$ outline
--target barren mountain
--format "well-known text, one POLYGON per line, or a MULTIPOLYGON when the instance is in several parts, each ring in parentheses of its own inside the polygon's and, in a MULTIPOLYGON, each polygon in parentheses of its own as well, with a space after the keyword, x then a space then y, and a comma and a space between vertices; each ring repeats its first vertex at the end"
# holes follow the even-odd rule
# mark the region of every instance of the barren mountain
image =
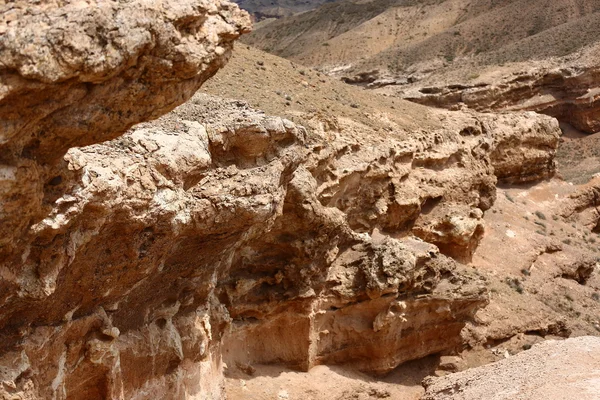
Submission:
POLYGON ((600 132, 600 99, 598 57, 600 50, 600 31, 596 23, 600 14, 600 2, 593 0, 567 1, 508 1, 501 2, 448 0, 435 2, 381 1, 361 2, 343 1, 327 6, 335 11, 331 14, 326 7, 277 21, 257 29, 246 41, 274 53, 312 67, 350 83, 427 105, 452 109, 467 107, 480 111, 530 110, 550 115, 586 133, 600 132))
POLYGON ((245 38, 246 42, 277 55, 329 72, 358 73, 378 69, 382 73, 399 74, 418 64, 429 64, 429 68, 437 68, 459 57, 476 56, 480 62, 495 64, 566 55, 598 40, 600 36, 597 23, 600 2, 595 0, 558 1, 540 0, 529 1, 521 0, 500 1, 484 0, 389 0, 355 1, 349 0, 326 5, 315 10, 275 21, 258 29, 245 38))

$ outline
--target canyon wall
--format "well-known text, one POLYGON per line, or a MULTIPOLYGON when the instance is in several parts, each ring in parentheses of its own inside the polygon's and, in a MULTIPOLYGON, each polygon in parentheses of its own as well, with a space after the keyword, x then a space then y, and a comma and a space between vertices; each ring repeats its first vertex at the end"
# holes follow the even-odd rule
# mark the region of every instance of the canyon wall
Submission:
POLYGON ((0 120, 2 124, 0 180, 0 395, 4 398, 53 399, 221 399, 223 368, 276 362, 305 370, 315 365, 351 363, 366 372, 385 373, 405 361, 461 346, 461 329, 487 301, 485 286, 479 275, 466 265, 484 232, 483 214, 494 203, 496 182, 530 182, 554 175, 554 156, 560 132, 556 119, 529 113, 501 115, 434 111, 444 123, 434 130, 363 133, 372 131, 357 121, 316 116, 306 128, 279 117, 268 116, 239 101, 229 101, 193 92, 226 62, 234 40, 249 28, 247 15, 228 2, 155 1, 65 2, 19 2, 4 6, 0 28, 0 120))
MULTIPOLYGON (((218 357, 213 357, 207 338, 212 333, 207 319, 201 315, 179 322, 181 329, 175 332, 171 320, 174 310, 186 307, 175 301, 164 310, 153 307, 148 297, 163 301, 174 296, 160 294, 160 282, 142 296, 139 287, 159 278, 155 273, 162 261, 144 257, 144 247, 161 240, 154 237, 156 212, 144 208, 144 186, 151 182, 136 158, 107 157, 94 168, 88 166, 84 151, 65 154, 70 147, 87 145, 118 137, 137 122, 159 117, 185 101, 228 60, 235 38, 250 30, 249 16, 227 1, 42 1, 5 2, 0 8, 0 309, 1 397, 50 399, 183 398, 184 394, 209 393, 216 399, 220 394, 218 357), (140 323, 147 318, 160 319, 165 322, 152 326, 140 323), (114 180, 95 182, 114 168, 114 180), (121 309, 122 324, 110 314, 121 309), (174 353, 182 363, 169 363, 174 353), (144 211, 153 221, 139 217, 144 211), (143 314, 144 310, 152 310, 152 316, 143 314)), ((190 167, 203 164, 202 155, 189 148, 190 167)), ((168 190, 156 195, 157 204, 167 205, 168 190)), ((160 207, 159 214, 170 213, 167 207, 160 207)))
POLYGON ((551 116, 571 125, 582 132, 591 133, 600 132, 600 89, 597 84, 600 77, 600 70, 596 66, 576 65, 567 65, 559 68, 530 67, 520 72, 512 74, 496 81, 471 84, 440 85, 408 90, 404 98, 421 104, 452 109, 461 103, 477 111, 531 110, 551 116))

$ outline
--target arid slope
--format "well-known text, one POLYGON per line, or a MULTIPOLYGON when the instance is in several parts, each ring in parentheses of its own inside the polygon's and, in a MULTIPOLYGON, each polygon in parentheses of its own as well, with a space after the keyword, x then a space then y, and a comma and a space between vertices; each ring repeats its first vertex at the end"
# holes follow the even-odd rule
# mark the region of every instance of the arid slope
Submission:
POLYGON ((235 2, 243 9, 252 14, 257 21, 266 18, 278 18, 292 15, 296 13, 307 11, 315 8, 324 3, 330 2, 333 0, 236 0, 235 2))
POLYGON ((281 19, 257 30, 245 39, 247 43, 306 65, 332 72, 345 68, 342 73, 355 74, 377 69, 384 73, 398 74, 416 65, 426 63, 435 68, 458 57, 476 55, 481 62, 494 64, 566 55, 598 40, 600 33, 596 24, 600 4, 597 0, 557 1, 537 0, 533 1, 515 0, 501 2, 486 0, 407 1, 375 0, 366 2, 341 1, 299 15, 281 19))

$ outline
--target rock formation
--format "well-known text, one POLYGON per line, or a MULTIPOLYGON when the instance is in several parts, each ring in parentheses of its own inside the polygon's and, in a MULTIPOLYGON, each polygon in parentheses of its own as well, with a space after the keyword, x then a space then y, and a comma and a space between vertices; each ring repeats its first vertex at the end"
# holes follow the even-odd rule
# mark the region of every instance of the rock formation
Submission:
POLYGON ((600 90, 597 83, 600 79, 600 68, 593 66, 587 67, 578 65, 551 69, 545 68, 534 68, 519 72, 493 83, 461 84, 421 88, 417 90, 408 90, 404 96, 408 100, 427 105, 446 108, 455 108, 461 103, 477 111, 526 110, 534 111, 552 116, 586 133, 600 132, 600 90))
POLYGON ((385 373, 403 362, 462 345, 461 329, 488 300, 479 275, 454 260, 469 260, 484 231, 482 215, 495 202, 496 182, 528 182, 551 176, 555 170, 553 158, 560 131, 555 119, 530 113, 500 115, 433 111, 436 129, 372 132, 358 121, 315 115, 306 129, 286 119, 264 115, 240 101, 227 101, 201 94, 158 120, 130 126, 166 113, 192 96, 195 90, 226 61, 234 39, 249 28, 247 16, 228 2, 113 1, 100 3, 19 2, 4 6, 0 37, 1 85, 0 114, 3 128, 1 144, 0 335, 0 395, 4 398, 55 399, 221 399, 223 360, 230 367, 258 363, 279 363, 305 369, 315 365, 351 363, 366 372, 385 373))
MULTIPOLYGON (((480 223, 481 210, 493 202, 495 177, 491 155, 504 142, 503 131, 517 141, 528 136, 505 128, 518 121, 513 117, 482 117, 483 134, 466 137, 470 144, 446 154, 440 151, 452 141, 465 141, 464 127, 440 132, 421 143, 409 141, 366 143, 364 139, 338 137, 333 143, 288 121, 255 113, 239 102, 227 103, 198 94, 192 101, 163 119, 139 126, 122 137, 106 143, 70 150, 64 158, 72 178, 45 218, 30 228, 35 240, 30 256, 16 267, 38 266, 38 279, 53 291, 47 296, 35 298, 17 294, 5 300, 3 317, 15 327, 12 336, 4 339, 7 362, 21 361, 13 380, 21 391, 32 385, 41 397, 67 395, 71 398, 146 398, 146 392, 177 399, 183 390, 219 398, 220 351, 228 363, 278 362, 306 369, 315 364, 352 362, 367 371, 386 372, 404 361, 460 345, 460 328, 485 301, 482 287, 473 275, 419 239, 396 239, 375 230, 405 233, 416 218, 431 228, 416 231, 462 241, 462 234, 480 223), (437 224, 427 224, 429 209, 462 201, 472 206, 458 207, 451 230, 438 231, 437 224), (92 393, 89 386, 78 384, 83 374, 102 392, 92 393), (463 182, 462 190, 456 190, 455 179, 463 182)), ((524 128, 550 150, 557 139, 557 127, 550 118, 530 118, 524 128)), ((538 164, 537 151, 523 146, 525 157, 538 164)), ((540 163, 542 174, 552 172, 552 162, 540 163)))
POLYGON ((564 202, 564 206, 561 211, 562 216, 569 218, 575 215, 578 215, 582 224, 594 232, 600 232, 600 183, 599 179, 595 179, 570 195, 568 199, 564 202))
POLYGON ((563 341, 550 341, 534 346, 532 349, 494 364, 439 378, 428 379, 426 383, 427 391, 424 400, 473 400, 487 398, 498 400, 519 399, 541 400, 545 399, 574 398, 585 400, 596 399, 600 388, 600 339, 593 337, 582 337, 563 341))
MULTIPOLYGON (((144 395, 146 388, 161 386, 175 398, 180 391, 219 393, 218 380, 184 383, 203 369, 212 369, 190 361, 190 374, 175 373, 166 381, 164 371, 178 371, 177 366, 160 362, 171 354, 194 353, 194 360, 208 357, 209 348, 202 348, 202 336, 208 328, 201 315, 186 328, 189 335, 171 346, 159 346, 160 340, 175 343, 168 310, 164 312, 165 330, 139 326, 142 310, 133 303, 146 301, 134 295, 127 298, 132 302, 122 325, 108 315, 123 299, 149 276, 131 267, 135 256, 137 268, 147 269, 150 275, 159 265, 143 260, 143 247, 154 240, 152 224, 135 221, 137 207, 143 203, 141 189, 150 182, 141 172, 145 168, 129 160, 107 157, 96 171, 86 166, 84 153, 76 151, 63 158, 67 149, 115 138, 136 123, 162 115, 186 100, 227 61, 234 40, 250 27, 249 17, 232 3, 205 1, 41 1, 17 1, 0 5, 0 255, 1 263, 0 302, 2 398, 74 399, 160 397, 160 391, 144 395), (94 182, 116 166, 132 169, 133 175, 121 168, 118 176, 127 177, 120 188, 118 181, 94 182), (110 195, 122 192, 121 203, 121 211, 110 201, 110 195), (127 338, 119 342, 127 356, 121 357, 115 339, 121 335, 127 338), (127 336, 130 327, 141 328, 136 335, 127 336)), ((190 167, 202 165, 202 155, 190 151, 190 167)))

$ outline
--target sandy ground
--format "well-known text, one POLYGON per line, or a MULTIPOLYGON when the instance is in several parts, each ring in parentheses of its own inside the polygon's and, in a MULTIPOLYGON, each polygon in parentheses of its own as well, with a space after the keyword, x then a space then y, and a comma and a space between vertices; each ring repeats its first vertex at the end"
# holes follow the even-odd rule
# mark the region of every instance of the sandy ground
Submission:
POLYGON ((281 399, 298 400, 365 400, 378 399, 419 400, 425 391, 420 382, 427 376, 432 374, 438 364, 438 357, 433 356, 421 360, 404 364, 385 377, 372 377, 353 370, 351 366, 318 366, 312 369, 308 373, 295 371, 276 366, 266 366, 262 365, 254 366, 255 370, 252 375, 243 372, 236 368, 232 368, 227 372, 226 391, 229 400, 277 400, 281 399))

